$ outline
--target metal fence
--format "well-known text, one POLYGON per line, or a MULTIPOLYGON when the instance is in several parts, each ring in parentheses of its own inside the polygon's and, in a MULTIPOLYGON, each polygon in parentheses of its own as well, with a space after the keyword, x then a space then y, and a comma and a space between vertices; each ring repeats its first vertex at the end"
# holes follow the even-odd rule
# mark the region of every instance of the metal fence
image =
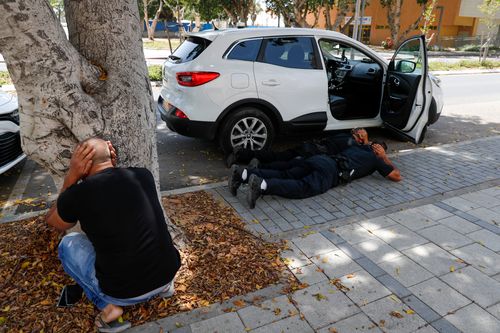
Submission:
MULTIPOLYGON (((455 36, 451 37, 445 36, 447 37, 441 37, 436 41, 435 45, 442 49, 452 49, 464 51, 477 51, 481 44, 485 42, 484 38, 481 36, 468 37, 460 36, 455 36)), ((495 37, 497 38, 493 38, 493 47, 500 48, 500 36, 495 37)))

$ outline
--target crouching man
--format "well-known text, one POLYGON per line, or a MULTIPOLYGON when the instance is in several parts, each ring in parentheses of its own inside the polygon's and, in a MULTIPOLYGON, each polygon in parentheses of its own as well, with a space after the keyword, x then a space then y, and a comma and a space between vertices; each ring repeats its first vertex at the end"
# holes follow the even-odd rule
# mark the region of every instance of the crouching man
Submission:
POLYGON ((97 138, 92 138, 78 145, 71 158, 69 170, 56 203, 47 214, 46 222, 60 231, 73 227, 78 220, 86 235, 78 233, 70 233, 61 240, 59 247, 59 256, 65 271, 80 285, 87 296, 101 311, 96 319, 96 326, 100 332, 120 332, 130 327, 130 323, 116 320, 124 313, 121 307, 144 302, 155 296, 168 297, 173 294, 173 279, 181 264, 180 256, 171 239, 157 194, 154 179, 150 171, 144 168, 115 168, 116 154, 112 144, 97 138))

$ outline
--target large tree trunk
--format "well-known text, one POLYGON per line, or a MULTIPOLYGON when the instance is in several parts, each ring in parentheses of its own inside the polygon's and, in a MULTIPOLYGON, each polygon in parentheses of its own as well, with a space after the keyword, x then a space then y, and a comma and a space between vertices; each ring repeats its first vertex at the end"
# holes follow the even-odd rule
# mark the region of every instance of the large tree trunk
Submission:
POLYGON ((149 1, 147 0, 143 0, 144 16, 144 22, 146 27, 148 38, 148 39, 153 40, 154 40, 154 30, 152 30, 150 24, 149 25, 148 9, 149 1))
POLYGON ((151 26, 151 35, 149 38, 152 40, 154 40, 156 28, 160 14, 161 14, 163 7, 163 0, 160 0, 158 9, 157 10, 153 19, 151 26))
POLYGON ((153 173, 159 191, 159 172, 157 154, 155 128, 156 117, 152 93, 142 47, 142 29, 136 0, 65 0, 65 7, 69 36, 68 40, 52 9, 47 1, 33 0, 0 3, 0 51, 5 59, 19 98, 23 152, 51 172, 57 182, 66 172, 73 149, 79 141, 95 136, 111 140, 117 149, 120 166, 146 167, 153 173))
POLYGON ((400 28, 400 21, 401 9, 403 0, 393 0, 387 7, 387 15, 388 23, 390 28, 391 38, 395 44, 398 40, 398 35, 400 28))

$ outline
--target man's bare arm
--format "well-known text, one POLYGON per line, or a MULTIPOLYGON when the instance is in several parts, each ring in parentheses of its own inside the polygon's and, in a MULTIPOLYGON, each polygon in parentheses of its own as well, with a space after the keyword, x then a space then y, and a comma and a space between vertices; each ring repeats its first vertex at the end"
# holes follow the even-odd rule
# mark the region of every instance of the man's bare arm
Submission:
POLYGON ((390 160, 387 156, 384 149, 380 145, 376 144, 375 144, 373 148, 376 155, 380 158, 388 165, 389 165, 394 169, 385 177, 388 179, 395 182, 398 182, 402 180, 402 177, 399 170, 390 160))
MULTIPOLYGON (((78 146, 72 156, 70 163, 70 167, 66 175, 61 189, 60 194, 64 192, 69 187, 77 183, 81 179, 86 176, 92 165, 92 158, 95 153, 95 149, 85 144, 81 146, 78 146)), ((45 219, 48 224, 60 231, 64 231, 74 226, 76 224, 66 222, 61 218, 57 210, 57 200, 46 215, 45 219)))

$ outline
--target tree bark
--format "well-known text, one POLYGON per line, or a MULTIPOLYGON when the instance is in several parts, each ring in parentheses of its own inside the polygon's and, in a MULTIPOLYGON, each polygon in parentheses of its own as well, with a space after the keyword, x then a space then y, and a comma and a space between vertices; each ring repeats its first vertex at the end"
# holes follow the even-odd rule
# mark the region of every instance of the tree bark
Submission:
POLYGON ((18 95, 20 111, 21 137, 24 153, 51 172, 56 181, 62 177, 67 170, 72 152, 77 143, 87 138, 96 136, 112 141, 117 150, 120 166, 146 167, 154 174, 159 194, 159 171, 157 155, 155 128, 156 118, 151 87, 142 47, 142 29, 136 0, 65 0, 65 7, 69 36, 68 40, 52 9, 47 1, 22 0, 9 2, 0 2, 0 52, 4 57, 18 95))
POLYGON ((154 40, 156 28, 160 14, 161 14, 163 7, 163 0, 160 0, 159 2, 159 6, 156 12, 152 22, 151 29, 151 35, 150 39, 153 40, 154 40))
POLYGON ((154 32, 151 31, 151 27, 149 24, 148 10, 149 2, 148 0, 143 0, 144 16, 144 22, 146 27, 148 38, 148 39, 153 40, 154 40, 154 32))

